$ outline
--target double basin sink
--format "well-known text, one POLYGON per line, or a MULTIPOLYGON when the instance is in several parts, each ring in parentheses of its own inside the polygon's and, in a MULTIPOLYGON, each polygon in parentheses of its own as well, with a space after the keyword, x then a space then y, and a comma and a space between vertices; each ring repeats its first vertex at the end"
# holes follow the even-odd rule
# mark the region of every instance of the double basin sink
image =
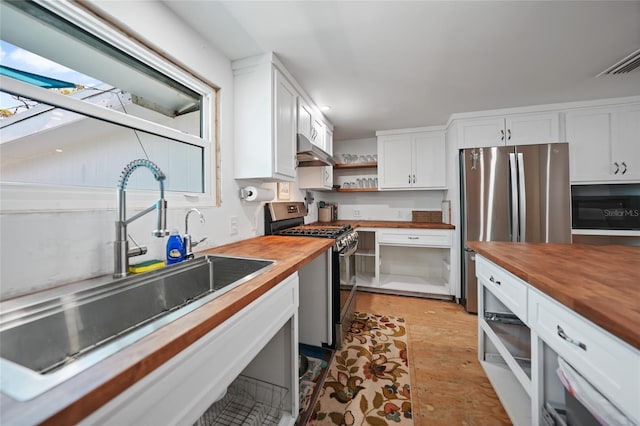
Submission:
POLYGON ((0 305, 0 391, 19 401, 32 399, 147 335, 267 270, 273 262, 267 260, 207 255, 157 270, 116 280, 105 278, 89 281, 73 292, 42 298, 27 298, 28 303, 4 302, 0 305))

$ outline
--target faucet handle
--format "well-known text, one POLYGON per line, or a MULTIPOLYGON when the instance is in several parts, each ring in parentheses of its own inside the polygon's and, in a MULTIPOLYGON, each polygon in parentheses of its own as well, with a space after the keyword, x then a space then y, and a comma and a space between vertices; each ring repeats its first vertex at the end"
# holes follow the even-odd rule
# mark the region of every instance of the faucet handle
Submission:
POLYGON ((205 237, 200 240, 196 242, 192 242, 191 244, 193 248, 194 247, 203 242, 208 238, 206 237, 205 237))

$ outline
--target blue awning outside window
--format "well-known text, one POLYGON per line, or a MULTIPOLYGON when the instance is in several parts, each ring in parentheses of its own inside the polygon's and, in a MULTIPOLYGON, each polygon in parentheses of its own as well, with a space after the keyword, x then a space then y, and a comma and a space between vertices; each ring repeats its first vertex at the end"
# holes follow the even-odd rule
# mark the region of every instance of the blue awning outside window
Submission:
POLYGON ((21 81, 30 84, 48 89, 53 88, 73 88, 77 86, 73 83, 72 83, 43 76, 24 71, 19 70, 1 65, 0 66, 0 75, 4 75, 21 81))

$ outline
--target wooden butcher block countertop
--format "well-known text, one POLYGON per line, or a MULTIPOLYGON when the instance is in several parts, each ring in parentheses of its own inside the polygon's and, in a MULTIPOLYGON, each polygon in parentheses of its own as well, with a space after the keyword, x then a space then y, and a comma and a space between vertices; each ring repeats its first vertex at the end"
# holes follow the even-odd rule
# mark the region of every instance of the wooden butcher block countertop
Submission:
POLYGON ((341 225, 346 224, 350 225, 354 228, 400 228, 423 229, 441 229, 450 230, 455 229, 455 226, 449 224, 439 223, 412 222, 410 221, 387 221, 365 220, 337 220, 339 221, 327 222, 315 222, 314 225, 341 225))
POLYGON ((18 402, 4 394, 0 394, 0 423, 4 425, 25 424, 75 424, 115 397, 246 306, 261 296, 301 267, 329 249, 334 244, 332 239, 276 236, 265 236, 245 240, 208 250, 202 253, 258 258, 275 261, 270 269, 154 332, 34 399, 24 402, 18 402))
POLYGON ((469 242, 468 246, 484 257, 524 280, 534 287, 638 349, 640 349, 640 247, 605 245, 489 242, 469 242))

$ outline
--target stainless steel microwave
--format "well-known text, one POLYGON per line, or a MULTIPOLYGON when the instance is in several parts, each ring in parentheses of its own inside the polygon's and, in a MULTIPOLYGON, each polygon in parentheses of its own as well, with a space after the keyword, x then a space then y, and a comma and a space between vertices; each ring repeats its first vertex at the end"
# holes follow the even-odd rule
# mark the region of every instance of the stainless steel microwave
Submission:
POLYGON ((633 195, 581 196, 572 196, 572 229, 626 230, 640 230, 640 196, 633 195))

